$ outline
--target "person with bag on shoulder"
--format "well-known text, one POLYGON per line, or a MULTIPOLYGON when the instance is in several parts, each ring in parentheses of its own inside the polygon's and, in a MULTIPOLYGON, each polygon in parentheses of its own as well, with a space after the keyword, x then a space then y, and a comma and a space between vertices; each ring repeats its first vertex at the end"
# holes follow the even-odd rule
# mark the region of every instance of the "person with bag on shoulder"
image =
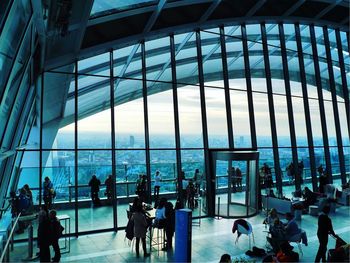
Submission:
POLYGON ((59 262, 61 257, 60 249, 59 244, 59 239, 62 235, 64 229, 61 225, 57 217, 57 213, 54 209, 49 212, 49 216, 51 232, 50 244, 51 244, 54 250, 55 254, 53 258, 52 257, 53 262, 59 262))

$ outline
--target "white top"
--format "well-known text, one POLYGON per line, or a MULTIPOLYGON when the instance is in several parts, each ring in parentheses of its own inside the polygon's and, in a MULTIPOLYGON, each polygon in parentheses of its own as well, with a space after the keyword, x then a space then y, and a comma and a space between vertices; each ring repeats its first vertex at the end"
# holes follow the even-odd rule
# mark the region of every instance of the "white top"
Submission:
POLYGON ((160 173, 157 175, 155 175, 155 179, 153 180, 155 180, 155 184, 153 185, 158 186, 160 187, 161 186, 161 182, 162 178, 160 173))

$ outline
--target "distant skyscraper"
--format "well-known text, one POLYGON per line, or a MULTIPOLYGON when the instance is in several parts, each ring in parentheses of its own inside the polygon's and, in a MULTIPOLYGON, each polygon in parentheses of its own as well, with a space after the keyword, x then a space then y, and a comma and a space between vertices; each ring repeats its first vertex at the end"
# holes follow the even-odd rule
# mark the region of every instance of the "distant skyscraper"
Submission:
POLYGON ((133 135, 130 135, 129 140, 129 146, 130 148, 134 148, 135 139, 133 135))

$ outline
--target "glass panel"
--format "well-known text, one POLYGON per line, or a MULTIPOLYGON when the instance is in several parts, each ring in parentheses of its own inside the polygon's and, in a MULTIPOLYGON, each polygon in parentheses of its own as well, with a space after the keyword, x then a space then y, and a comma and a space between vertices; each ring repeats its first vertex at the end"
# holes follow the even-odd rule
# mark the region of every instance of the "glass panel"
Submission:
MULTIPOLYGON (((253 94, 254 108, 254 112, 256 129, 257 139, 257 143, 258 147, 272 147, 271 132, 270 119, 268 103, 266 94, 254 93, 253 94)), ((262 159, 262 155, 260 155, 260 160, 262 159)))
POLYGON ((323 147, 315 147, 314 149, 315 155, 315 159, 316 167, 319 167, 321 164, 325 170, 326 167, 325 164, 324 149, 323 147))
MULTIPOLYGON (((148 114, 149 128, 149 132, 150 148, 175 148, 175 138, 174 117, 173 98, 173 94, 171 89, 166 91, 160 92, 152 95, 148 95, 148 114)), ((172 86, 169 84, 170 88, 172 86)))
POLYGON ((269 191, 267 189, 272 188, 276 192, 274 189, 276 185, 275 169, 279 169, 278 168, 274 166, 274 159, 273 152, 272 148, 258 148, 259 154, 259 161, 260 185, 261 189, 266 189, 265 191, 269 191), (268 172, 266 174, 264 170, 268 172))
POLYGON ((51 83, 57 83, 61 81, 71 81, 71 85, 75 86, 73 75, 69 74, 47 73, 45 74, 44 89, 44 101, 43 122, 43 149, 74 149, 75 139, 75 129, 74 120, 75 104, 74 89, 71 96, 68 96, 66 104, 58 104, 64 106, 63 113, 63 118, 60 118, 63 111, 59 110, 54 111, 53 102, 63 100, 64 94, 60 95, 56 92, 52 90, 52 86, 57 87, 51 83))
MULTIPOLYGON (((164 37, 166 38, 162 38, 150 41, 145 42, 146 56, 146 63, 147 67, 146 72, 146 76, 147 80, 172 81, 171 70, 170 45, 170 41, 169 37, 164 37)), ((158 85, 162 88, 162 83, 157 84, 156 82, 147 82, 148 89, 155 89, 158 85)))
POLYGON ((181 147, 184 148, 202 148, 203 146, 201 112, 199 86, 185 86, 177 89, 178 100, 179 120, 180 131, 181 147))
POLYGON ((349 132, 347 128, 347 122, 349 121, 347 118, 345 108, 345 104, 340 102, 338 102, 338 111, 340 123, 341 132, 342 138, 343 146, 350 146, 349 136, 349 132))
POLYGON ((240 148, 247 148, 251 147, 250 121, 249 115, 247 95, 246 91, 240 91, 230 90, 231 110, 232 121, 234 137, 234 143, 235 147, 240 148))
POLYGON ((120 93, 118 89, 115 92, 116 105, 114 109, 115 119, 115 132, 116 148, 145 148, 144 120, 143 100, 142 93, 142 85, 141 81, 131 80, 123 80, 122 83, 125 82, 125 86, 132 87, 136 88, 134 91, 124 95, 120 93))
POLYGON ((176 63, 177 81, 181 83, 194 84, 198 84, 198 67, 197 58, 196 39, 196 35, 192 32, 190 33, 182 34, 174 36, 175 48, 176 59, 176 63))
POLYGON ((282 179, 285 184, 283 187, 283 195, 287 197, 287 198, 291 198, 292 196, 292 192, 296 191, 295 190, 295 175, 293 165, 292 152, 291 148, 280 148, 278 149, 279 153, 280 165, 282 172, 282 179))
POLYGON ((306 146, 305 148, 297 148, 297 152, 299 160, 299 165, 298 167, 299 169, 301 160, 304 167, 305 168, 301 170, 301 175, 302 181, 301 179, 302 184, 304 187, 308 187, 311 191, 313 189, 311 177, 312 177, 310 167, 310 163, 309 150, 306 146))
POLYGON ((205 215, 203 208, 205 204, 204 203, 205 201, 204 196, 206 193, 207 186, 206 181, 204 170, 204 159, 203 150, 181 150, 181 157, 182 165, 181 163, 182 170, 185 174, 186 182, 182 181, 184 185, 188 185, 189 180, 192 180, 195 188, 195 199, 193 212, 193 216, 201 216, 205 215))
MULTIPOLYGON (((336 147, 329 147, 330 152, 330 156, 332 169, 332 174, 334 182, 336 182, 338 178, 339 180, 340 178, 340 168, 338 148, 336 147)), ((341 181, 340 184, 337 185, 340 187, 341 187, 341 181)))
POLYGON ((333 111, 333 107, 332 102, 328 101, 324 101, 324 105, 326 114, 326 122, 327 128, 328 140, 329 146, 337 146, 336 134, 334 118, 333 111))
POLYGON ((95 75, 110 76, 110 53, 108 52, 102 54, 85 59, 78 61, 78 66, 79 74, 90 74, 95 75))
POLYGON ((108 85, 93 92, 93 94, 88 94, 84 96, 79 96, 78 101, 78 148, 101 148, 99 149, 111 148, 111 114, 109 106, 110 98, 110 89, 108 85))
MULTIPOLYGON (((15 58, 18 47, 19 47, 21 38, 24 33, 31 14, 31 1, 16 1, 13 5, 7 19, 8 23, 5 24, 1 32, 0 41, 0 67, 1 71, 0 78, 0 94, 2 94, 4 85, 6 82, 12 66, 13 60, 15 58)), ((29 44, 27 39, 22 46, 26 49, 30 48, 29 44)), ((25 60, 18 59, 18 64, 24 65, 25 60)), ((30 37, 30 34, 27 35, 30 37)))
POLYGON ((293 113, 295 129, 296 137, 296 142, 298 147, 302 146, 306 146, 308 145, 307 136, 306 125, 304 107, 303 99, 298 97, 292 97, 293 113))
POLYGON ((204 81, 205 85, 220 87, 224 87, 223 78, 222 66, 221 51, 221 47, 219 29, 212 29, 211 31, 215 33, 201 32, 201 41, 202 55, 203 71, 204 81))
POLYGON ((347 183, 350 178, 349 173, 350 175, 350 147, 343 147, 344 155, 345 162, 345 166, 347 177, 347 183))
POLYGON ((105 187, 104 183, 107 177, 112 173, 111 160, 111 151, 94 150, 78 151, 78 197, 79 201, 78 208, 79 231, 88 231, 111 228, 113 227, 113 209, 109 206, 100 206, 106 202, 103 192, 105 192, 105 187), (92 180, 93 175, 96 175, 96 179, 92 180), (89 184, 94 186, 90 188, 89 184), (92 201, 92 196, 94 197, 92 201))
MULTIPOLYGON (((21 160, 20 167, 14 174, 18 178, 17 185, 14 190, 15 190, 17 195, 21 194, 20 193, 20 189, 27 183, 32 193, 32 200, 34 205, 39 205, 39 176, 40 172, 39 163, 39 152, 35 151, 25 151, 23 155, 23 159, 21 160)), ((20 223, 19 228, 14 236, 15 240, 18 239, 27 239, 29 234, 25 230, 25 225, 20 223)), ((34 236, 37 236, 37 231, 34 231, 34 236)), ((34 225, 35 230, 36 229, 37 225, 34 225)))
POLYGON ((310 114, 312 127, 312 132, 313 136, 314 146, 323 146, 323 139, 321 122, 320 115, 319 106, 318 101, 313 99, 309 99, 310 114))
MULTIPOLYGON (((6 116, 7 120, 3 120, 5 123, 8 122, 6 127, 3 131, 5 132, 2 143, 2 149, 10 149, 13 142, 16 131, 19 127, 19 121, 21 120, 22 114, 26 114, 26 112, 22 112, 23 108, 25 107, 26 103, 32 102, 27 95, 31 94, 30 89, 30 69, 25 74, 22 80, 21 86, 19 82, 20 87, 13 103, 12 109, 8 113, 9 116, 6 116)), ((3 116, 0 115, 0 123, 3 116)), ((2 127, 0 124, 0 130, 2 127)))
POLYGON ((136 187, 138 178, 140 174, 146 174, 146 170, 145 151, 139 150, 124 150, 122 151, 116 151, 116 160, 117 164, 116 169, 116 183, 117 181, 116 191, 118 202, 117 206, 118 210, 117 218, 119 227, 123 227, 127 225, 128 220, 125 209, 128 209, 128 203, 132 202, 133 198, 136 197, 136 187))
POLYGON ((130 9, 140 8, 141 7, 151 5, 157 3, 157 0, 126 0, 120 1, 100 0, 95 0, 90 14, 90 19, 105 15, 130 9))
MULTIPOLYGON (((22 86, 23 89, 23 85, 21 86, 21 83, 22 79, 24 84, 25 82, 25 87, 27 87, 29 79, 29 71, 25 72, 25 71, 30 54, 30 45, 31 35, 27 34, 26 38, 25 38, 17 58, 12 69, 12 70, 2 97, 0 96, 1 101, 0 116, 0 137, 2 136, 5 129, 4 128, 10 117, 11 111, 18 95, 18 93, 21 94, 18 96, 25 96, 27 92, 22 90, 22 94, 18 92, 22 86), (24 81, 22 76, 24 75, 24 81)), ((0 89, 3 87, 1 81, 1 76, 0 77, 0 89)), ((2 68, 1 64, 2 64, 0 59, 0 69, 2 68)), ((3 71, 1 69, 1 75, 3 75, 3 71)), ((6 67, 4 70, 6 71, 6 67)), ((1 42, 0 45, 1 48, 1 42)), ((1 94, 1 89, 0 93, 1 94)))
POLYGON ((228 147, 227 122, 225 96, 224 90, 219 88, 215 89, 216 88, 205 88, 206 106, 207 117, 208 137, 209 147, 214 147, 212 148, 219 147, 224 148, 228 147))
POLYGON ((277 134, 278 146, 281 147, 291 147, 290 132, 288 117, 288 112, 286 98, 285 96, 277 95, 273 95, 274 105, 275 114, 276 126, 277 134))
POLYGON ((162 180, 160 190, 160 194, 171 193, 175 193, 176 189, 177 181, 176 151, 172 150, 150 150, 151 167, 152 191, 154 188, 154 181, 156 170, 160 172, 162 180))
POLYGON ((245 73, 244 68, 243 48, 242 44, 241 35, 241 26, 235 26, 233 27, 225 27, 225 34, 227 37, 225 38, 226 44, 227 59, 228 71, 230 82, 230 88, 246 89, 245 73), (237 79, 233 86, 231 82, 233 79, 237 79))

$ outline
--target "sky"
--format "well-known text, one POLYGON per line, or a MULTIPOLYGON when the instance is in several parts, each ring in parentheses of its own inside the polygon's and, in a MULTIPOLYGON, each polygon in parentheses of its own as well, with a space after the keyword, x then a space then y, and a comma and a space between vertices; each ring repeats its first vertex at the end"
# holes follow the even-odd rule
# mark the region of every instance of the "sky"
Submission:
MULTIPOLYGON (((173 101, 172 90, 162 92, 148 96, 149 124, 149 130, 151 135, 163 134, 174 134, 173 101)), ((181 134, 197 134, 202 132, 200 104, 200 95, 198 86, 185 86, 178 89, 178 98, 180 130, 181 134)), ((122 134, 143 134, 144 125, 143 102, 142 98, 116 106, 115 109, 116 131, 122 134)), ((220 89, 206 87, 205 90, 207 114, 208 132, 211 134, 222 135, 226 134, 227 129, 224 90, 220 89)), ((241 135, 249 134, 249 120, 247 96, 245 91, 230 90, 234 134, 241 135)), ((257 134, 268 137, 271 133, 269 119, 267 94, 253 93, 254 104, 255 120, 257 128, 257 134)), ((111 128, 111 117, 108 109, 78 121, 78 132, 110 132, 111 128)), ((285 96, 274 95, 275 114, 278 134, 281 136, 289 135, 289 127, 285 96)), ((293 109, 295 126, 297 135, 306 135, 303 102, 303 98, 293 98, 293 109)), ((320 121, 318 110, 318 101, 314 100, 310 100, 311 119, 313 126, 313 133, 317 136, 321 136, 320 121)), ((265 79, 252 79, 253 90, 260 91, 266 91, 266 83, 265 79)), ((284 80, 273 80, 273 90, 277 93, 285 94, 284 85, 284 80)), ((230 80, 230 87, 234 88, 245 89, 245 79, 238 79, 234 80, 230 80)), ((292 94, 297 95, 301 93, 300 83, 291 82, 292 94)), ((71 124, 61 129, 61 131, 74 131, 74 125, 71 124)), ((310 86, 309 89, 310 98, 316 96, 314 87, 310 86)), ((333 124, 332 114, 327 114, 327 121, 333 124)), ((207 84, 215 87, 215 81, 207 84)))

